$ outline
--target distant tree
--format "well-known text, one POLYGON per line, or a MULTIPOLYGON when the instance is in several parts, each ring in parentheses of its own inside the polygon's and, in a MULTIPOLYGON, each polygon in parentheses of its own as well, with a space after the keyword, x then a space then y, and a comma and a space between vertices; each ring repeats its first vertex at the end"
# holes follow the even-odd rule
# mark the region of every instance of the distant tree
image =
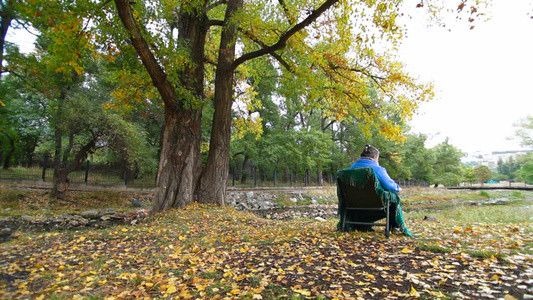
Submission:
POLYGON ((464 181, 469 183, 470 185, 477 181, 477 177, 472 167, 465 167, 464 170, 464 181))
POLYGON ((483 165, 479 165, 474 168, 473 171, 475 174, 479 182, 483 185, 484 183, 492 178, 492 173, 488 167, 488 166, 483 165))
POLYGON ((463 152, 458 149, 454 146, 450 144, 448 138, 443 142, 432 149, 437 157, 433 168, 434 172, 433 183, 436 187, 439 184, 450 186, 458 185, 463 177, 461 165, 461 157, 463 156, 463 152))
POLYGON ((403 161, 402 166, 408 169, 410 176, 407 178, 414 180, 426 181, 430 182, 432 180, 434 172, 433 167, 437 159, 435 152, 425 147, 425 143, 428 137, 420 133, 419 135, 408 135, 401 152, 402 160, 403 161))
POLYGON ((28 82, 9 73, 3 76, 0 86, 0 94, 6 105, 0 105, 0 150, 3 154, 3 168, 8 169, 14 161, 27 165, 31 165, 36 148, 41 140, 46 129, 46 122, 47 118, 43 109, 42 99, 33 91, 29 90, 26 86, 28 82))
POLYGON ((499 180, 507 180, 511 179, 511 180, 515 178, 514 172, 519 168, 519 166, 513 156, 510 156, 507 161, 502 161, 504 160, 500 157, 497 163, 497 173, 499 180))
POLYGON ((514 172, 516 179, 524 182, 528 184, 533 184, 533 152, 532 154, 531 152, 524 155, 517 156, 517 160, 519 164, 519 169, 514 172))

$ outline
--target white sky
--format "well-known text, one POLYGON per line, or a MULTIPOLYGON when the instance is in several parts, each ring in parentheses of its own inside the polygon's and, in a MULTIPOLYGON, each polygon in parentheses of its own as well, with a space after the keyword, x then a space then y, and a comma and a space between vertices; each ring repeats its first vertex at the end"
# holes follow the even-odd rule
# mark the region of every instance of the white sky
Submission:
POLYGON ((512 125, 529 114, 533 116, 533 21, 528 14, 532 12, 532 1, 524 0, 494 0, 494 5, 490 8, 492 19, 484 23, 478 22, 472 31, 466 21, 453 25, 451 32, 446 28, 425 26, 425 19, 420 16, 409 21, 408 37, 400 48, 399 59, 404 62, 408 71, 414 76, 424 81, 433 81, 435 85, 436 97, 433 101, 421 104, 420 114, 415 116, 411 124, 413 133, 426 133, 430 138, 426 146, 431 147, 449 137, 451 144, 466 152, 480 151, 485 152, 523 149, 516 140, 511 141, 517 128, 512 125))

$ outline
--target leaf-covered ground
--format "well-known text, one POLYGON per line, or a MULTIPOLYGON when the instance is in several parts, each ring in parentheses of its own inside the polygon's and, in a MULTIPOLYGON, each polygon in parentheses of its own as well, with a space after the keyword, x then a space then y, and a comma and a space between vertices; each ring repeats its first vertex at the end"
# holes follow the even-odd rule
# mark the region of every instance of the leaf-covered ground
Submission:
MULTIPOLYGON (((407 190, 403 196, 408 228, 419 236, 415 239, 396 234, 386 241, 381 229, 372 233, 340 233, 335 231, 336 220, 321 221, 303 219, 287 221, 267 220, 253 214, 214 206, 192 205, 186 209, 170 211, 155 218, 133 226, 112 226, 108 228, 43 232, 13 232, 14 237, 0 244, 0 299, 281 299, 491 299, 527 299, 533 296, 533 214, 531 210, 532 194, 512 192, 483 194, 479 193, 449 194, 425 190, 407 190), (433 214, 437 219, 423 220, 426 214, 433 214)), ((15 189, 11 187, 0 187, 0 211, 2 216, 51 215, 82 211, 91 208, 112 207, 119 211, 132 210, 129 200, 136 199, 149 203, 150 192, 90 192, 72 191, 67 202, 52 201, 44 190, 15 189)))
POLYGON ((283 298, 296 299, 488 299, 493 298, 522 299, 532 294, 533 262, 529 253, 533 238, 530 224, 480 224, 467 226, 443 224, 408 218, 408 225, 412 231, 421 235, 418 239, 395 234, 387 241, 380 230, 372 233, 340 233, 335 231, 336 219, 325 222, 310 220, 272 221, 251 214, 214 206, 192 205, 186 209, 171 211, 136 226, 115 226, 107 229, 37 233, 19 233, 16 239, 0 244, 0 298, 7 299, 275 299, 283 298))

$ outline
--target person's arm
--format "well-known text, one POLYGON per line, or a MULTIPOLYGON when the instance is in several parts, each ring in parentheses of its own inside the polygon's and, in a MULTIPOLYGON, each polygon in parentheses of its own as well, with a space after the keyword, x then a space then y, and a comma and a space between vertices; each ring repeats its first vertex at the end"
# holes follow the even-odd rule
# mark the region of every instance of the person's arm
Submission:
POLYGON ((393 180, 390 177, 387 172, 385 168, 381 167, 377 170, 377 176, 380 182, 380 183, 385 190, 394 192, 398 193, 402 190, 400 186, 393 180))

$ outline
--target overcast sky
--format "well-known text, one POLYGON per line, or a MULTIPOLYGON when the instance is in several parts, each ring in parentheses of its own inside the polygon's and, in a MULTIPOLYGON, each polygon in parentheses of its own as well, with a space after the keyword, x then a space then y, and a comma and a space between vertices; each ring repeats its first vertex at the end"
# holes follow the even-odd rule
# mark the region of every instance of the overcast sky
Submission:
POLYGON ((434 101, 422 104, 420 114, 415 116, 411 124, 413 133, 424 133, 432 137, 426 146, 432 146, 448 137, 453 145, 466 152, 480 151, 485 152, 523 149, 516 140, 511 142, 507 137, 514 137, 515 128, 513 124, 529 115, 533 115, 533 20, 530 16, 533 1, 525 0, 496 0, 491 10, 492 19, 484 23, 477 23, 474 29, 470 30, 465 22, 454 25, 451 31, 446 28, 424 26, 424 18, 416 17, 409 21, 408 37, 400 49, 400 59, 412 75, 426 81, 433 81, 435 85, 436 97, 434 101))

